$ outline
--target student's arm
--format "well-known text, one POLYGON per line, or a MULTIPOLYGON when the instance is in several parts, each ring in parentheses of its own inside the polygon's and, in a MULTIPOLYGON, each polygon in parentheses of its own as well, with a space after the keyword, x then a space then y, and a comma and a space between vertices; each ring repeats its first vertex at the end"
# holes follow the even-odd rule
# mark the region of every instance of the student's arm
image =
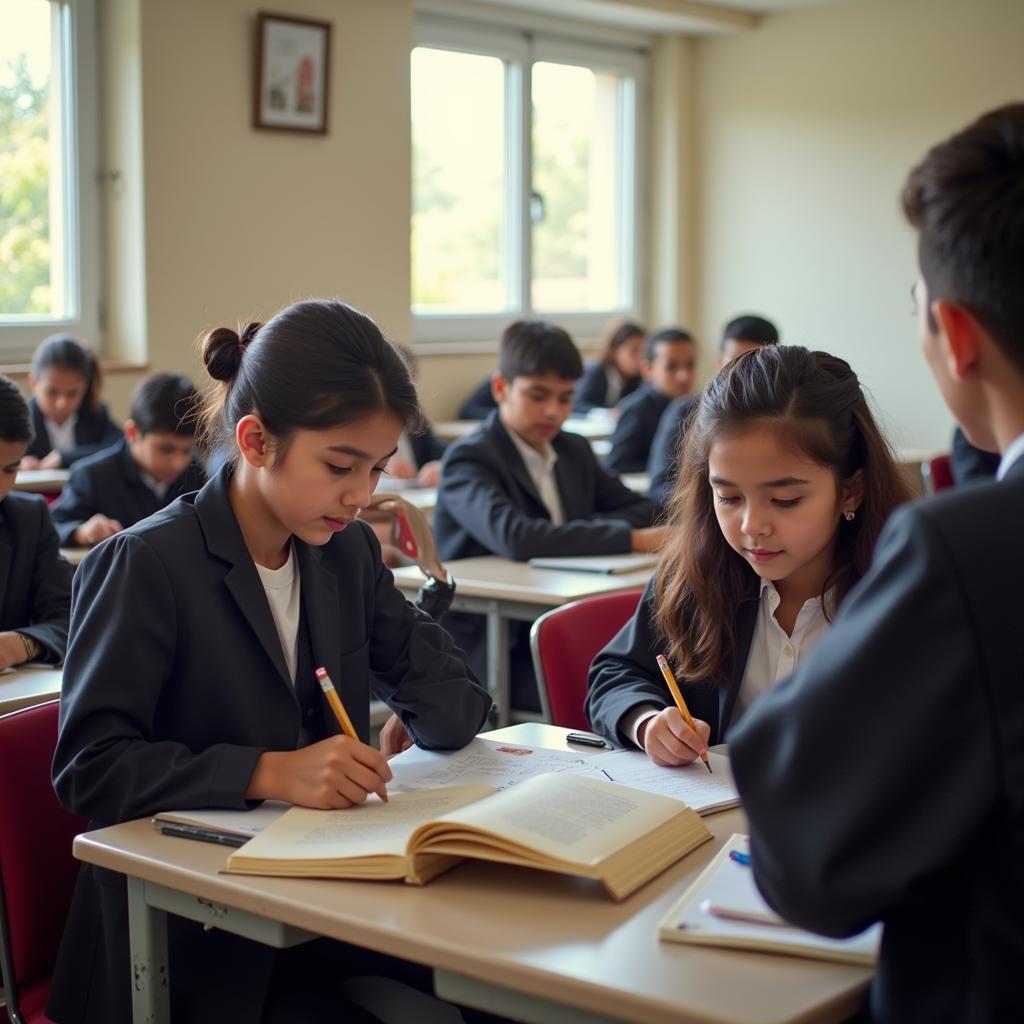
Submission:
POLYGON ((93 476, 87 471, 88 467, 79 465, 73 468, 61 496, 52 508, 52 517, 61 546, 84 546, 94 544, 120 531, 123 527, 121 523, 106 516, 102 511, 102 500, 98 494, 93 476))
POLYGON ((491 411, 497 407, 497 403, 493 397, 491 389, 491 379, 489 377, 476 387, 466 399, 459 411, 459 418, 465 420, 482 420, 487 418, 491 411))
POLYGON ((60 800, 66 808, 97 821, 117 822, 176 807, 247 808, 245 794, 262 749, 221 743, 197 753, 182 743, 158 738, 158 710, 165 687, 172 685, 177 643, 177 615, 171 585, 163 564, 143 538, 124 532, 89 555, 79 567, 74 580, 71 630, 63 677, 59 737, 53 763, 53 781, 60 800), (145 594, 145 600, 125 600, 127 593, 145 594))
POLYGON ((646 528, 653 525, 658 515, 658 509, 649 499, 626 486, 616 477, 602 469, 595 461, 595 515, 602 518, 609 516, 625 520, 638 529, 646 528))
POLYGON ((914 508, 897 511, 881 536, 873 568, 841 609, 833 625, 795 675, 758 698, 729 739, 732 767, 749 820, 756 880, 769 904, 794 923, 828 935, 845 936, 865 928, 905 896, 916 880, 951 862, 994 807, 999 744, 990 709, 992 684, 984 646, 980 644, 963 578, 929 516, 914 508))
POLYGON ((668 502, 677 477, 677 465, 683 424, 686 414, 693 406, 693 400, 689 396, 685 399, 676 399, 667 406, 662 415, 651 447, 646 470, 650 478, 648 498, 664 509, 668 502))
POLYGON ((630 404, 623 409, 614 430, 611 440, 611 449, 605 461, 605 467, 610 473, 617 474, 636 472, 643 472, 646 468, 648 458, 650 439, 640 404, 630 404))
POLYGON ((376 694, 391 707, 420 746, 430 749, 453 749, 465 746, 483 726, 492 705, 491 697, 474 679, 461 652, 448 635, 431 617, 415 608, 396 587, 392 573, 383 565, 377 540, 370 526, 358 522, 351 527, 361 529, 376 568, 370 656, 376 694))
POLYGON ((496 555, 520 561, 535 557, 629 553, 632 549, 632 525, 627 519, 577 520, 556 526, 547 519, 526 514, 510 498, 499 475, 487 461, 476 457, 471 449, 455 449, 450 452, 445 463, 441 483, 443 497, 448 513, 481 545, 496 555))
POLYGON ((37 539, 31 579, 31 610, 29 623, 15 627, 16 631, 35 639, 44 649, 38 660, 53 664, 59 663, 65 656, 68 636, 73 568, 59 553, 58 539, 51 522, 48 510, 44 502, 38 501, 38 529, 33 532, 37 539))
POLYGON ((92 441, 78 443, 70 449, 60 451, 61 466, 69 468, 81 459, 117 444, 123 436, 123 431, 110 417, 106 405, 101 403, 96 413, 90 417, 92 441))

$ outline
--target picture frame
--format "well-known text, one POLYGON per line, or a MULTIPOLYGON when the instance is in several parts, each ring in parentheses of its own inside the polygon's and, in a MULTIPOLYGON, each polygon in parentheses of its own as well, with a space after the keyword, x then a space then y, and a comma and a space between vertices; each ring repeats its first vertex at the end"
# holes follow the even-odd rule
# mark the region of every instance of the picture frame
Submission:
POLYGON ((328 103, 331 23, 260 11, 257 15, 257 29, 253 125, 255 129, 326 135, 328 127, 328 103))

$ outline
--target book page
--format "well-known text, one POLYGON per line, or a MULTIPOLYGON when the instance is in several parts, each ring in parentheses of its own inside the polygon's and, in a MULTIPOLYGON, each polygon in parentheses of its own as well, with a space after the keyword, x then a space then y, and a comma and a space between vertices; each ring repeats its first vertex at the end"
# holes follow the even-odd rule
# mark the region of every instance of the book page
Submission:
POLYGON ((445 839, 440 825, 462 824, 492 834, 553 859, 588 866, 595 865, 685 810, 676 801, 572 773, 537 776, 470 807, 446 814, 430 831, 442 844, 445 839))
POLYGON ((728 757, 713 751, 708 752, 711 774, 700 760, 685 766, 670 767, 655 765, 643 751, 620 751, 596 756, 591 760, 611 781, 682 801, 700 814, 704 814, 739 805, 740 800, 732 775, 728 757))

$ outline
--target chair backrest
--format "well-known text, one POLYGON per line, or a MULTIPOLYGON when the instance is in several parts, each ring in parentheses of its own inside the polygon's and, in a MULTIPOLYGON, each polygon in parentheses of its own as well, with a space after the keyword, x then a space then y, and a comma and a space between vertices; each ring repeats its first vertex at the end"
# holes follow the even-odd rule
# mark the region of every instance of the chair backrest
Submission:
POLYGON ((79 866, 72 854, 73 837, 86 829, 87 821, 63 810, 51 785, 51 764, 56 744, 59 701, 52 701, 0 717, 0 914, 0 962, 9 1009, 17 1009, 19 991, 46 981, 51 976, 79 866))
POLYGON ((634 613, 643 589, 631 589, 588 597, 557 608, 539 617, 532 626, 530 636, 532 655, 545 718, 556 725, 576 729, 590 729, 583 708, 590 664, 597 653, 607 644, 634 613))
POLYGON ((935 457, 922 464, 922 471, 925 478, 925 493, 932 493, 955 486, 955 480, 952 470, 951 458, 947 453, 935 457))

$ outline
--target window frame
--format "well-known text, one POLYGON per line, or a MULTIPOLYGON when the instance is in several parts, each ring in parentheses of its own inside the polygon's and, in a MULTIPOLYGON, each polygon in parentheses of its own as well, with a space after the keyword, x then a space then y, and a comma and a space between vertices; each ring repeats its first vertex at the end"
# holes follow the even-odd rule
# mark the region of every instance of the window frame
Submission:
POLYGON ((648 76, 648 55, 633 44, 582 43, 553 34, 500 26, 464 24, 444 16, 420 14, 416 16, 413 46, 495 56, 507 62, 505 107, 506 147, 506 252, 512 309, 493 314, 419 313, 410 303, 414 341, 426 352, 440 353, 448 343, 461 352, 494 351, 503 328, 513 319, 541 316, 562 326, 577 338, 596 338, 611 317, 641 318, 643 307, 644 256, 646 249, 645 198, 640 171, 645 153, 648 76), (623 306, 604 311, 547 311, 537 315, 532 307, 532 227, 530 213, 532 174, 532 65, 537 62, 565 63, 621 75, 631 104, 619 103, 619 223, 631 231, 631 243, 621 246, 619 274, 628 299, 623 306))
POLYGON ((40 341, 48 334, 65 332, 80 336, 101 352, 101 262, 99 165, 96 0, 49 0, 59 34, 56 48, 59 55, 58 86, 62 117, 59 127, 62 155, 62 227, 64 243, 65 316, 0 316, 0 362, 8 366, 27 365, 40 341))

